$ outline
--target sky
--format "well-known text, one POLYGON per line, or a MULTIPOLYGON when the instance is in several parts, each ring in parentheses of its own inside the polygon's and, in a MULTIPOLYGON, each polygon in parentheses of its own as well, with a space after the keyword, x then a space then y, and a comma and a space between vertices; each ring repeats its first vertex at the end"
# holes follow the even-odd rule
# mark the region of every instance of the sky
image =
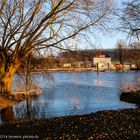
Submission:
POLYGON ((120 40, 124 40, 125 42, 126 38, 126 35, 120 32, 116 32, 118 31, 115 32, 115 30, 113 33, 108 33, 108 35, 100 35, 100 46, 97 47, 109 49, 112 48, 116 48, 117 41, 120 40))
MULTIPOLYGON (((94 40, 95 49, 96 48, 107 49, 116 48, 117 41, 120 40, 124 40, 125 42, 126 38, 126 34, 123 33, 118 31, 113 30, 110 32, 105 33, 105 34, 100 31, 98 31, 95 33, 97 37, 95 40, 94 37, 92 37, 91 35, 90 40, 94 40)), ((77 42, 77 46, 81 48, 92 49, 94 48, 92 47, 91 47, 88 43, 84 42, 77 42)), ((115 7, 122 7, 122 3, 124 2, 128 2, 131 0, 116 0, 117 4, 115 7)))
POLYGON ((91 49, 95 48, 96 49, 100 48, 101 49, 107 49, 116 48, 117 41, 120 40, 124 40, 125 42, 126 38, 126 34, 123 33, 118 31, 114 31, 105 33, 105 34, 100 31, 99 33, 98 31, 94 34, 96 34, 96 39, 94 36, 90 36, 90 38, 89 38, 92 42, 93 46, 89 46, 91 45, 85 41, 74 41, 76 40, 72 41, 75 42, 72 44, 77 44, 75 45, 79 48, 86 49, 91 49))
MULTIPOLYGON (((112 31, 112 33, 109 33, 105 35, 100 35, 100 41, 101 45, 98 47, 105 48, 115 48, 118 40, 124 40, 125 41, 127 37, 126 38, 127 35, 121 32, 117 31, 112 31)), ((118 7, 122 7, 122 3, 124 2, 128 2, 131 0, 115 0, 117 1, 117 5, 118 7)))
MULTIPOLYGON (((126 41, 126 34, 123 33, 118 31, 113 30, 104 32, 101 31, 103 30, 97 30, 96 32, 95 30, 96 39, 93 35, 89 35, 89 39, 92 41, 93 45, 94 46, 90 46, 90 45, 87 41, 80 38, 80 36, 77 36, 77 37, 73 39, 69 42, 68 43, 69 46, 75 46, 70 48, 71 50, 75 50, 80 49, 78 50, 84 49, 82 50, 88 49, 86 50, 91 49, 111 49, 116 48, 117 42, 118 40, 122 40, 126 41)), ((117 1, 117 5, 115 5, 115 9, 118 5, 118 7, 121 7, 123 2, 128 2, 131 0, 115 0, 117 1)), ((59 50, 56 50, 56 54, 57 52, 59 50)), ((117 23, 118 22, 114 23, 117 24, 117 23)))

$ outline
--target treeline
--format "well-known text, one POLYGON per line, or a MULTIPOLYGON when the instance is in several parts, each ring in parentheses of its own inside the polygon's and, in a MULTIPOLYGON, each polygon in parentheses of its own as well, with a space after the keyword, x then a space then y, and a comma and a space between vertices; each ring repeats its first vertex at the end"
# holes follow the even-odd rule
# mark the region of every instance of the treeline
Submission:
POLYGON ((140 51, 139 47, 135 47, 137 46, 129 48, 128 47, 122 48, 109 49, 99 50, 101 49, 95 50, 89 50, 67 51, 59 53, 56 55, 50 54, 52 55, 47 55, 46 57, 42 56, 42 57, 34 55, 31 55, 25 59, 24 59, 22 64, 18 71, 23 71, 25 72, 29 66, 30 64, 30 71, 34 71, 39 69, 41 70, 45 69, 45 70, 49 69, 67 67, 92 67, 94 63, 93 60, 94 55, 98 52, 102 51, 112 58, 112 63, 120 64, 124 65, 125 64, 135 64, 138 70, 139 68, 140 70, 140 51))

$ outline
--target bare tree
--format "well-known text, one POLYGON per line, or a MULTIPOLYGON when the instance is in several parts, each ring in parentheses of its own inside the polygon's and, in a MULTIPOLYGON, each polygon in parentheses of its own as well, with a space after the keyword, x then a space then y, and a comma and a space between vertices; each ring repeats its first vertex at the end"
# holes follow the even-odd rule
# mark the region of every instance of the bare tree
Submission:
POLYGON ((140 48, 139 43, 134 43, 129 46, 130 48, 128 55, 130 56, 126 57, 129 59, 131 63, 136 65, 137 69, 140 69, 140 48))
POLYGON ((122 64, 124 64, 126 49, 126 43, 122 40, 118 40, 116 47, 117 48, 118 56, 120 64, 124 65, 122 64))
POLYGON ((2 0, 0 3, 0 17, 2 12, 4 6, 6 2, 6 0, 2 0))
POLYGON ((1 15, 0 18, 0 40, 1 38, 0 47, 0 75, 1 93, 11 93, 12 87, 12 80, 15 73, 25 58, 32 53, 39 50, 44 49, 51 47, 53 48, 68 49, 64 44, 68 40, 72 37, 80 33, 84 35, 88 30, 92 31, 98 27, 105 27, 105 20, 111 9, 113 0, 30 0, 3 0, 0 10, 1 15))
POLYGON ((136 64, 136 65, 139 70, 140 64, 139 56, 140 44, 140 1, 138 0, 131 0, 128 2, 123 3, 123 7, 122 9, 118 9, 118 12, 114 13, 119 17, 120 20, 119 29, 120 30, 126 33, 127 33, 129 41, 129 45, 127 46, 132 47, 128 49, 127 59, 128 57, 129 59, 129 61, 135 64, 136 64))
POLYGON ((131 0, 131 1, 123 3, 123 7, 122 9, 118 9, 118 13, 117 11, 116 14, 119 18, 120 20, 120 24, 121 22, 119 29, 124 32, 128 34, 128 36, 130 39, 131 40, 132 38, 136 40, 137 38, 137 41, 140 41, 140 37, 139 39, 140 33, 140 1, 138 0, 131 0))

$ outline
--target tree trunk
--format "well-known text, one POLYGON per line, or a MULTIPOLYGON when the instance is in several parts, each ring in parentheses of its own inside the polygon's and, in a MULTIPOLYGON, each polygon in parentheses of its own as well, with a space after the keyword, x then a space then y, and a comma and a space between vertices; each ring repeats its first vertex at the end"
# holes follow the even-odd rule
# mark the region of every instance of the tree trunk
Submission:
POLYGON ((12 92, 12 83, 14 76, 14 75, 16 71, 20 65, 20 63, 13 63, 15 64, 8 65, 6 69, 5 70, 2 68, 0 68, 0 92, 3 94, 11 94, 12 92))
POLYGON ((2 109, 1 112, 1 118, 2 122, 6 122, 13 121, 15 118, 14 114, 13 107, 7 107, 9 108, 2 109))
POLYGON ((12 82, 14 75, 9 73, 5 73, 5 75, 1 80, 1 93, 4 94, 10 94, 12 91, 12 82))

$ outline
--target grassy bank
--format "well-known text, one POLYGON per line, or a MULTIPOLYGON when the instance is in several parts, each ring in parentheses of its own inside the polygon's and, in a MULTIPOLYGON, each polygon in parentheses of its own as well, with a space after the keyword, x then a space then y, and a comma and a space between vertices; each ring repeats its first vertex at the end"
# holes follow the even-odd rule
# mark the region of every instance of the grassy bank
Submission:
POLYGON ((28 95, 20 94, 22 95, 18 94, 20 95, 12 95, 8 94, 10 95, 6 94, 1 94, 0 97, 0 110, 14 105, 26 99, 30 98, 30 96, 28 95))
POLYGON ((0 97, 0 109, 3 109, 14 105, 15 104, 17 103, 15 102, 10 100, 2 97, 0 97))
POLYGON ((15 138, 16 137, 22 139, 20 138, 37 139, 45 139, 50 140, 59 139, 68 140, 66 139, 72 140, 76 139, 85 140, 87 139, 92 140, 90 139, 99 140, 123 140, 127 139, 132 140, 138 140, 140 137, 140 109, 124 109, 126 110, 118 111, 103 111, 91 114, 78 116, 80 115, 72 116, 62 117, 40 120, 34 120, 30 121, 25 119, 23 119, 16 121, 10 122, 0 126, 0 136, 11 138, 15 138))

